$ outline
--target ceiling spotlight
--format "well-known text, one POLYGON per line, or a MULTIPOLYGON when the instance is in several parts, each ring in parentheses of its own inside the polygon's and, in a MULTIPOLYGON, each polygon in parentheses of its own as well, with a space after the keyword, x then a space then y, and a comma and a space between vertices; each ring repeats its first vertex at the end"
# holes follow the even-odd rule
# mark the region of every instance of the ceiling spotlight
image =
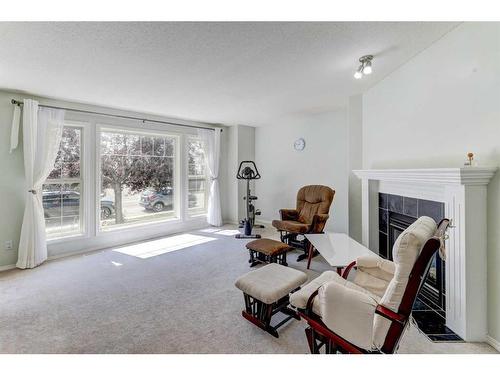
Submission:
POLYGON ((361 64, 360 66, 356 72, 354 74, 354 78, 357 79, 361 79, 363 75, 362 70, 363 70, 363 66, 361 64))
POLYGON ((361 64, 357 70, 354 74, 354 78, 357 79, 361 79, 363 75, 368 75, 372 73, 372 65, 373 55, 365 55, 358 59, 361 64))
POLYGON ((372 70, 371 61, 367 61, 367 62, 364 67, 363 70, 363 74, 368 75, 372 73, 372 70))

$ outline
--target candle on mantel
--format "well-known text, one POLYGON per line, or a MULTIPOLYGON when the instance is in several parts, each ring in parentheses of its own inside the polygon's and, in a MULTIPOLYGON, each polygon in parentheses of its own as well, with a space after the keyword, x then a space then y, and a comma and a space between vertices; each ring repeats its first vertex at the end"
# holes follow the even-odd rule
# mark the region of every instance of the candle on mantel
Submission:
POLYGON ((477 166, 477 162, 474 159, 474 153, 470 152, 468 152, 467 155, 467 161, 463 164, 466 166, 477 166))

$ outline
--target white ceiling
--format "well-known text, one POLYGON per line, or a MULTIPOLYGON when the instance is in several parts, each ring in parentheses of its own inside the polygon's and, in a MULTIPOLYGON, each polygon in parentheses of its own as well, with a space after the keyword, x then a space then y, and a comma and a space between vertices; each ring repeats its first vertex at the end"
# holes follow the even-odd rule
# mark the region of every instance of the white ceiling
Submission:
POLYGON ((208 122, 260 126, 272 124, 294 116, 330 111, 346 105, 348 97, 366 90, 454 27, 455 23, 391 23, 387 22, 267 23, 162 23, 0 23, 0 88, 17 90, 48 97, 208 122), (365 54, 374 54, 373 74, 358 81, 353 78, 358 58, 365 54))

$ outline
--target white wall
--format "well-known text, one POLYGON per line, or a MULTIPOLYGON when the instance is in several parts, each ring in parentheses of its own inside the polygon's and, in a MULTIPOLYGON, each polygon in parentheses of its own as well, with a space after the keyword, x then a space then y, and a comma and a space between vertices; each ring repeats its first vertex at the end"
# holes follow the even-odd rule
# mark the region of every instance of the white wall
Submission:
POLYGON ((299 188, 305 185, 316 184, 322 184, 332 187, 336 192, 333 204, 330 211, 330 218, 327 224, 327 230, 332 230, 348 233, 348 147, 347 114, 345 110, 306 116, 297 116, 292 120, 272 126, 256 128, 255 137, 255 153, 257 166, 263 178, 256 182, 256 192, 258 196, 256 207, 262 209, 262 221, 270 221, 279 217, 279 208, 294 208, 296 203, 296 195, 299 188), (294 141, 301 137, 305 138, 306 146, 303 151, 295 151, 293 147, 294 141))
MULTIPOLYGON (((246 195, 246 181, 236 179, 239 163, 244 160, 255 160, 255 128, 249 126, 239 125, 235 125, 227 128, 227 139, 226 144, 228 150, 224 161, 221 156, 221 171, 225 171, 226 177, 226 195, 221 194, 225 208, 223 212, 223 218, 225 223, 237 224, 246 214, 245 202, 242 197, 246 195), (222 170, 223 166, 227 169, 222 170)), ((252 180, 251 185, 253 195, 254 184, 252 180)))
MULTIPOLYGON (((10 132, 12 117, 12 105, 10 102, 11 97, 8 93, 0 92, 0 270, 5 266, 15 264, 17 260, 17 252, 24 208, 24 168, 22 154, 19 150, 17 152, 9 153, 10 139, 10 132), (8 240, 13 240, 13 250, 4 250, 4 242, 8 240)), ((19 149, 23 149, 21 144, 19 149)))
MULTIPOLYGON (((455 29, 372 88, 363 97, 363 168, 410 167, 447 167, 463 165, 467 151, 475 152, 479 164, 499 166, 500 162, 500 23, 465 23, 455 29)), ((488 189, 488 297, 489 335, 500 341, 500 173, 497 173, 488 189)))
POLYGON ((357 95, 349 98, 348 117, 349 151, 348 160, 349 182, 349 235, 356 240, 361 243, 362 239, 362 214, 361 191, 361 181, 352 171, 362 168, 362 157, 363 153, 362 146, 362 95, 357 95))
MULTIPOLYGON (((238 125, 238 155, 237 166, 242 161, 248 160, 255 161, 255 129, 254 127, 238 125)), ((247 182, 244 180, 238 180, 238 194, 237 198, 238 208, 238 219, 240 220, 246 217, 246 201, 242 200, 245 195, 246 197, 247 182)), ((253 195, 255 192, 255 185, 259 181, 250 181, 250 187, 253 195)), ((235 173, 233 177, 236 181, 235 173)))

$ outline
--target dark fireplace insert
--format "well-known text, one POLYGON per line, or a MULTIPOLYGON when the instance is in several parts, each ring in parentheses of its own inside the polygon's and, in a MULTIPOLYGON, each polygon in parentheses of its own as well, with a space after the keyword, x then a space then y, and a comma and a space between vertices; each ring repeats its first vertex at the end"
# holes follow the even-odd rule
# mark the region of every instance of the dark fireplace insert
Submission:
MULTIPOLYGON (((445 317, 445 265, 443 260, 442 260, 437 253, 432 260, 428 275, 421 289, 419 297, 426 303, 445 317)), ((389 220, 388 224, 389 236, 389 249, 393 249, 392 248, 399 235, 417 219, 408 216, 395 213, 389 213, 389 220)), ((392 260, 392 251, 388 251, 388 259, 392 260)))
MULTIPOLYGON (((392 248, 399 235, 419 217, 424 215, 432 217, 437 223, 444 218, 444 204, 441 202, 437 202, 380 193, 379 198, 379 255, 387 259, 392 260, 392 248)), ((446 289, 445 288, 445 262, 436 254, 433 259, 429 272, 419 295, 420 299, 443 317, 445 318, 446 289)))

